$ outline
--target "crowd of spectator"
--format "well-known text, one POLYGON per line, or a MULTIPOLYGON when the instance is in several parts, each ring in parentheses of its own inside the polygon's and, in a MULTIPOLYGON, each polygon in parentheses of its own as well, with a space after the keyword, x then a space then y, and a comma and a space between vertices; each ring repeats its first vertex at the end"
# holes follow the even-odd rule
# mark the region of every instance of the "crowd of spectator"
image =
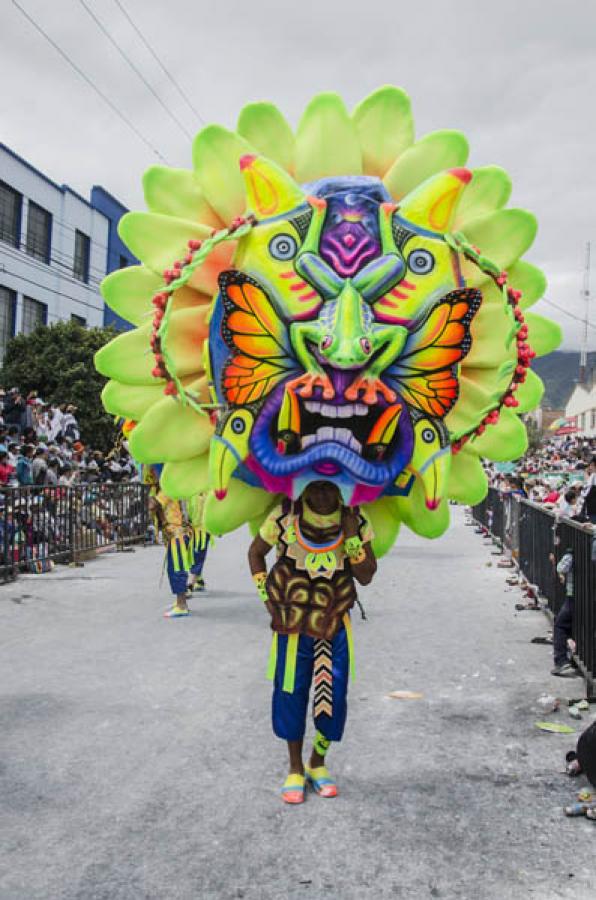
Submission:
POLYGON ((537 449, 529 453, 515 465, 507 464, 503 466, 496 464, 488 466, 489 484, 503 492, 521 496, 552 510, 557 515, 592 525, 596 525, 596 440, 569 436, 549 438, 537 449))
POLYGON ((25 397, 16 387, 6 392, 0 387, 0 487, 73 485, 83 483, 132 481, 139 479, 137 469, 124 444, 119 445, 107 454, 85 445, 81 440, 76 406, 72 404, 45 403, 34 390, 25 397))

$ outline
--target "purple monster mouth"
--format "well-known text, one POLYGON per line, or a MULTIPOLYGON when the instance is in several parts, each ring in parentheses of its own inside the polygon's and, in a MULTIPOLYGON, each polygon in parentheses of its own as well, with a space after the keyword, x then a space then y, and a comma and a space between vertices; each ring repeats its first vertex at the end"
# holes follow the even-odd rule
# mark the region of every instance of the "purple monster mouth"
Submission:
POLYGON ((321 241, 320 254, 341 277, 348 278, 354 275, 370 260, 379 255, 379 245, 377 240, 367 232, 360 223, 343 220, 339 225, 325 230, 321 241))
POLYGON ((399 398, 396 402, 401 408, 398 426, 392 440, 383 447, 370 443, 371 431, 389 406, 383 399, 373 406, 358 402, 351 403, 344 399, 344 391, 354 378, 354 371, 327 369, 337 394, 333 400, 322 400, 320 388, 315 388, 312 398, 298 398, 300 414, 300 433, 292 433, 291 439, 284 444, 277 431, 277 419, 285 386, 281 385, 268 397, 254 425, 250 443, 252 454, 261 467, 274 476, 289 476, 309 468, 323 475, 334 475, 342 470, 356 482, 377 486, 392 483, 410 459, 413 446, 413 432, 406 406, 399 398))

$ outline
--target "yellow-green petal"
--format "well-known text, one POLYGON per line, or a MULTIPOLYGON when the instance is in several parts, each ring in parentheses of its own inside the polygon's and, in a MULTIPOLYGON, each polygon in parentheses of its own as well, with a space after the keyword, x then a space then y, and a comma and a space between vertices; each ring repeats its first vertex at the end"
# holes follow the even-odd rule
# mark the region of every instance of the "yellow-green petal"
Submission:
POLYGON ((538 357, 546 355, 552 352, 558 348, 562 340, 562 330, 560 326, 553 321, 531 312, 525 314, 525 320, 529 330, 528 338, 528 342, 538 357))
POLYGON ((188 170, 156 165, 145 171, 143 178, 143 185, 145 201, 149 211, 204 224, 216 228, 221 228, 224 224, 207 201, 198 179, 194 172, 188 170))
POLYGON ((244 185, 239 166, 240 157, 254 152, 254 148, 240 136, 218 125, 209 125, 198 134, 193 145, 193 163, 197 177, 207 200, 220 218, 228 225, 236 217, 242 215, 246 208, 246 202, 244 185))
POLYGON ((113 272, 103 279, 100 288, 101 294, 110 308, 125 320, 136 325, 145 324, 149 315, 153 313, 152 298, 163 284, 163 278, 144 266, 130 266, 113 272))
POLYGON ((515 408, 517 413, 524 413, 533 411, 539 406, 544 392, 544 384, 539 376, 530 369, 526 374, 526 379, 524 383, 520 384, 515 394, 515 396, 519 403, 519 406, 515 408))
POLYGON ((295 165, 295 140, 293 132, 284 116, 274 104, 266 102, 257 102, 246 105, 242 110, 238 120, 237 131, 244 138, 260 153, 275 162, 287 171, 293 174, 295 165))
POLYGON ((431 176, 442 170, 465 165, 469 151, 467 139, 458 131, 444 130, 431 133, 420 139, 402 154, 385 174, 383 182, 394 199, 399 200, 431 176))
POLYGON ((213 494, 209 494, 205 506, 205 524, 206 530, 215 535, 221 535, 233 531, 250 519, 255 518, 274 504, 276 498, 270 493, 262 489, 250 486, 236 478, 231 478, 226 497, 222 500, 218 500, 213 494))
POLYGON ((138 462, 145 463, 176 462, 190 459, 202 455, 208 449, 214 430, 209 418, 194 411, 190 405, 183 406, 180 401, 170 397, 166 397, 151 408, 131 433, 130 442, 131 453, 138 462))
POLYGON ((160 480, 161 487, 166 495, 174 499, 183 499, 208 490, 208 453, 183 461, 166 463, 163 468, 160 480))
MULTIPOLYGON (((493 213, 469 223, 463 230, 469 242, 479 248, 483 256, 505 269, 518 260, 529 248, 535 239, 537 228, 536 218, 529 212, 519 209, 505 209, 493 213)), ((472 267, 471 262, 466 265, 472 267)))
POLYGON ((472 170, 472 180, 467 186, 458 205, 453 226, 454 231, 461 230, 465 224, 477 218, 485 216, 505 206, 511 194, 512 184, 510 177, 505 170, 497 166, 484 166, 472 170))
POLYGON ((189 239, 204 240, 211 235, 211 229, 194 222, 155 213, 131 212, 121 218, 118 228, 119 235, 133 253, 147 266, 155 272, 161 274, 166 269, 170 269, 175 261, 182 259, 188 251, 188 243, 189 239))
POLYGON ((547 285, 547 281, 543 272, 533 265, 521 259, 508 269, 508 282, 511 287, 522 292, 520 303, 521 308, 525 310, 530 307, 540 299, 546 291, 547 285))
POLYGON ((528 440, 525 426, 518 416, 509 410, 505 408, 501 411, 499 422, 495 425, 489 425, 483 435, 473 439, 473 447, 480 455, 494 461, 507 461, 519 459, 527 451, 528 440))
POLYGON ((298 181, 302 183, 329 176, 358 175, 362 173, 362 161, 359 140, 353 123, 340 96, 332 92, 316 95, 304 111, 297 131, 296 142, 296 176, 298 181))
POLYGON ((483 291, 483 302, 479 310, 474 317, 471 324, 471 333, 472 343, 471 348, 463 363, 464 368, 498 368, 507 357, 514 358, 516 351, 516 345, 514 341, 507 349, 506 344, 507 337, 513 330, 512 318, 506 312, 502 303, 495 303, 485 302, 486 298, 483 291))
POLYGON ((414 125, 409 97, 402 89, 388 85, 376 90, 364 99, 355 107, 352 116, 359 140, 362 154, 362 166, 365 174, 382 178, 400 155, 412 145, 414 138, 414 125))
POLYGON ((448 497, 461 504, 474 505, 481 502, 487 494, 488 486, 488 479, 477 452, 468 444, 458 453, 452 456, 448 485, 448 497))
POLYGON ((381 497, 372 503, 365 505, 363 509, 370 521, 374 534, 372 548, 376 558, 379 559, 391 549, 398 535, 401 523, 393 499, 389 497, 381 497))
POLYGON ((95 356, 95 365, 98 371, 103 375, 126 384, 139 385, 154 385, 156 381, 151 372, 155 364, 149 345, 151 327, 151 321, 145 325, 120 335, 99 350, 95 356))
POLYGON ((154 385, 139 385, 125 384, 112 380, 107 383, 102 392, 102 400, 105 410, 113 415, 138 421, 146 414, 153 404, 163 399, 163 384, 154 379, 154 385))

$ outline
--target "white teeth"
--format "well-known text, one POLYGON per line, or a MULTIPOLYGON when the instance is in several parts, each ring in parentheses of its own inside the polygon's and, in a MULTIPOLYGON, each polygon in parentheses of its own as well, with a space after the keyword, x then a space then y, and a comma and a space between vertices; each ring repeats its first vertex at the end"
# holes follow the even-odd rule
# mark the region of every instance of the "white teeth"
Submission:
POLYGON ((301 445, 302 443, 302 449, 305 449, 316 442, 316 435, 310 434, 302 437, 301 445))
POLYGON ((334 429, 325 425, 324 427, 320 427, 317 431, 317 442, 329 441, 333 440, 334 434, 334 429))
POLYGON ((305 401, 305 406, 308 412, 315 413, 320 412, 321 408, 321 403, 317 401, 305 401))
POLYGON ((338 414, 338 407, 328 404, 322 404, 320 411, 322 415, 331 418, 336 418, 338 414))
POLYGON ((361 453, 362 446, 360 442, 352 435, 350 435, 349 445, 351 449, 355 450, 357 453, 361 453))
POLYGON ((334 428, 334 439, 339 442, 343 444, 349 445, 350 439, 352 435, 349 429, 343 428, 334 428))
POLYGON ((354 413, 354 408, 352 404, 342 405, 337 407, 337 416, 341 418, 347 418, 351 417, 354 413))
POLYGON ((365 404, 359 403, 355 405, 355 414, 358 415, 367 415, 369 411, 369 409, 365 404))

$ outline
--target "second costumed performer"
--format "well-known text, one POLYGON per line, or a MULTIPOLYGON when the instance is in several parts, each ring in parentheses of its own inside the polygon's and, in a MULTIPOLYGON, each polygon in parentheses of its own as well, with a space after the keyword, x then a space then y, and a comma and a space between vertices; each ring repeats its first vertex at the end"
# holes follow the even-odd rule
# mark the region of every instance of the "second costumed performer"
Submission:
POLYGON ((307 779, 321 797, 336 797, 337 787, 325 765, 325 757, 331 741, 341 741, 346 720, 348 679, 353 662, 350 610, 356 600, 355 578, 362 585, 369 584, 376 570, 376 561, 371 546, 373 532, 367 517, 357 509, 343 506, 338 488, 328 480, 309 483, 298 502, 283 501, 269 514, 249 549, 249 564, 259 594, 270 614, 274 633, 269 673, 274 682, 272 720, 274 734, 288 742, 289 774, 282 789, 283 801, 295 804, 303 802, 307 779), (313 715, 316 733, 308 764, 303 765, 303 743, 310 690, 314 679, 313 715), (268 574, 265 557, 274 545, 277 549, 277 560, 268 574))

